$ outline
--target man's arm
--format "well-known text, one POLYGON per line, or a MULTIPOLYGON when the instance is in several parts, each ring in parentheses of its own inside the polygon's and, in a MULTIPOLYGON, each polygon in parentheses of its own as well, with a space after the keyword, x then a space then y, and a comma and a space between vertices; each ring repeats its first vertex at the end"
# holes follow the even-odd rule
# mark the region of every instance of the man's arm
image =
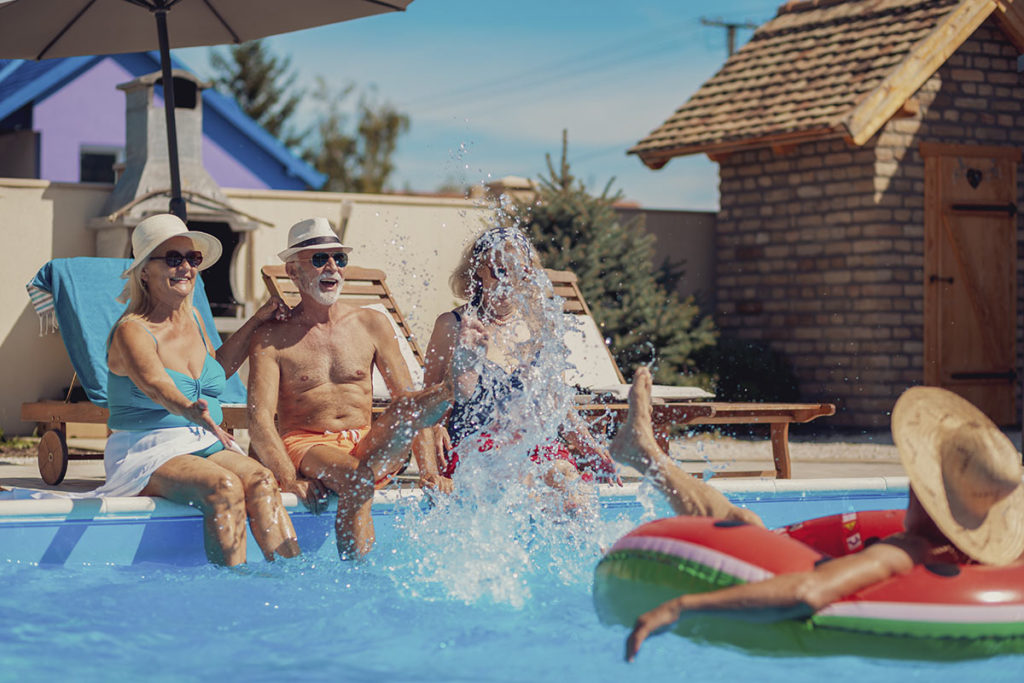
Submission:
POLYGON ((321 483, 306 479, 300 479, 279 435, 274 420, 280 387, 280 367, 276 352, 270 338, 272 333, 266 326, 254 333, 250 346, 247 412, 251 446, 256 456, 275 476, 282 492, 294 493, 315 513, 319 513, 325 491, 321 483))
POLYGON ((683 616, 713 613, 756 622, 771 622, 794 618, 805 618, 832 602, 897 574, 911 571, 916 561, 904 543, 882 541, 858 553, 831 560, 819 565, 813 571, 778 575, 764 581, 744 584, 709 592, 679 596, 639 616, 626 644, 626 660, 633 661, 641 645, 648 636, 668 628, 683 616))

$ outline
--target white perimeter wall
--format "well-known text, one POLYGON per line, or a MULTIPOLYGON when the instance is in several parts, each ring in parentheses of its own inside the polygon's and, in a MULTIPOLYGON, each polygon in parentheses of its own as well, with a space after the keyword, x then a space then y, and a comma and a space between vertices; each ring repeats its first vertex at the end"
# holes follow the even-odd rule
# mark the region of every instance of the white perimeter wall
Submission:
MULTIPOLYGON (((299 220, 321 214, 341 226, 343 202, 351 203, 350 216, 342 236, 346 244, 353 246, 352 263, 387 271, 389 284, 424 351, 435 317, 456 303, 446 283, 465 243, 482 228, 490 213, 486 207, 467 200, 376 195, 227 189, 226 193, 238 209, 273 225, 254 232, 247 248, 237 253, 235 291, 253 305, 267 296, 259 276, 260 265, 279 262, 275 254, 286 247, 288 227, 299 220)), ((44 263, 53 258, 96 255, 94 232, 85 225, 100 212, 112 186, 0 178, 0 284, 0 410, 0 426, 7 435, 32 433, 34 425, 20 421, 20 403, 46 398, 59 398, 73 374, 59 334, 40 335, 39 321, 29 302, 24 286, 44 263)))

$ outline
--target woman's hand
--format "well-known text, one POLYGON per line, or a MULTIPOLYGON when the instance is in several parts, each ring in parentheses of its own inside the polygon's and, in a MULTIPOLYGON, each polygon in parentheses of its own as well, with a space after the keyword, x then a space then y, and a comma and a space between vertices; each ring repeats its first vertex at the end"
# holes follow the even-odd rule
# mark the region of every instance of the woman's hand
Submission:
POLYGON ((580 464, 594 471, 598 481, 603 481, 620 486, 624 486, 622 480, 618 472, 616 464, 606 449, 602 447, 598 449, 594 449, 591 453, 584 457, 579 459, 580 464))
MULTIPOLYGON (((452 357, 452 366, 451 375, 457 379, 465 373, 476 371, 482 359, 486 357, 489 335, 483 323, 476 317, 468 315, 461 322, 452 357)), ((475 377, 472 383, 476 382, 475 377)))
POLYGON ((445 426, 441 424, 437 424, 432 428, 433 432, 433 443, 435 460, 440 471, 445 471, 448 466, 448 454, 452 447, 451 438, 445 426))
POLYGON ((633 662, 641 645, 650 635, 660 633, 679 620, 682 610, 682 601, 677 597, 641 615, 636 621, 633 629, 626 641, 626 652, 625 657, 627 662, 633 662))
POLYGON ((225 449, 241 453, 246 455, 230 435, 213 420, 208 409, 208 402, 204 399, 199 399, 187 407, 184 416, 192 422, 201 426, 212 432, 220 441, 225 449))
POLYGON ((441 493, 448 494, 454 492, 454 485, 451 479, 444 477, 439 474, 421 474, 419 478, 418 484, 421 489, 425 489, 434 490, 441 493))
POLYGON ((288 320, 291 314, 291 309, 278 297, 272 297, 267 301, 253 314, 252 318, 261 324, 271 320, 275 320, 280 322, 288 320))

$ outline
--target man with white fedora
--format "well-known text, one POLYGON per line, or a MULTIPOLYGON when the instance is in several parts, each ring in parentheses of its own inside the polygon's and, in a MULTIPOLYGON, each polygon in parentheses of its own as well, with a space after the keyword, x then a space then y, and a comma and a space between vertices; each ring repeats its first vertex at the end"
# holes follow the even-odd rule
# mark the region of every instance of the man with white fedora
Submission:
MULTIPOLYGON (((286 322, 261 327, 254 336, 250 350, 248 409, 251 444, 258 458, 274 473, 283 491, 294 493, 315 512, 319 512, 330 489, 338 495, 336 527, 339 554, 344 559, 362 556, 373 546, 374 532, 370 511, 376 483, 405 464, 413 439, 430 439, 429 431, 420 431, 436 423, 450 406, 451 386, 439 385, 414 393, 412 379, 387 315, 339 300, 351 248, 342 244, 326 218, 311 218, 295 224, 288 233, 288 247, 279 254, 302 299, 286 322), (373 368, 380 372, 393 398, 387 410, 371 422, 373 368)), ((417 452, 429 452, 428 444, 417 444, 417 452)))
MULTIPOLYGON (((626 659, 632 661, 645 638, 668 627, 687 614, 714 611, 744 612, 760 621, 808 617, 832 602, 896 575, 909 572, 915 565, 936 563, 1005 565, 1024 558, 1024 490, 1020 455, 1006 436, 978 409, 952 392, 936 387, 914 387, 903 393, 892 412, 892 432, 911 485, 903 533, 894 534, 858 552, 821 563, 811 572, 779 574, 766 580, 675 598, 640 616, 626 642, 626 659)), ((613 457, 638 459, 648 454, 639 451, 658 447, 641 417, 650 399, 635 383, 630 396, 630 416, 611 448, 613 457)))

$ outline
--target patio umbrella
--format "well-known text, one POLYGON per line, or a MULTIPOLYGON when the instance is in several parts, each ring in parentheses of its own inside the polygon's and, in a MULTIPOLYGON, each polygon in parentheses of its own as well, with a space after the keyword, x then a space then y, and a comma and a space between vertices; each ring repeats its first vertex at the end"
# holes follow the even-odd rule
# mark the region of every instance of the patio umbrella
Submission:
POLYGON ((170 211, 186 220, 185 204, 181 197, 174 109, 174 88, 166 85, 172 83, 170 48, 240 43, 269 36, 391 11, 404 11, 411 0, 0 0, 0 58, 33 59, 138 52, 159 48, 163 78, 171 181, 170 211))

